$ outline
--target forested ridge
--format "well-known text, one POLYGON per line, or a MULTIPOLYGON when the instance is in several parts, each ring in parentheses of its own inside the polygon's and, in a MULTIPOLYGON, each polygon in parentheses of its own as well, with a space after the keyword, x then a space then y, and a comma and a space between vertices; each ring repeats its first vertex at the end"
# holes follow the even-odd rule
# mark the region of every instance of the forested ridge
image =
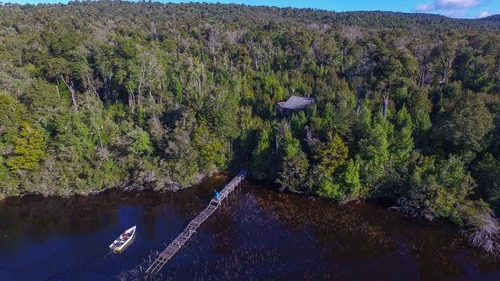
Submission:
POLYGON ((493 16, 489 16, 481 19, 483 21, 498 21, 496 22, 500 21, 500 15, 491 15, 493 16))
POLYGON ((337 13, 317 10, 252 7, 239 5, 135 3, 113 1, 73 2, 67 5, 0 5, 0 196, 13 196, 28 193, 55 195, 86 194, 93 190, 126 185, 158 189, 178 188, 192 185, 205 175, 233 166, 247 164, 254 179, 275 181, 282 189, 346 201, 377 197, 391 198, 400 210, 410 215, 446 219, 471 230, 470 240, 492 252, 498 249, 499 226, 493 210, 500 211, 500 22, 493 17, 482 20, 462 20, 433 15, 378 12, 337 13), (315 103, 306 110, 287 117, 275 115, 274 106, 292 95, 315 97, 315 103))

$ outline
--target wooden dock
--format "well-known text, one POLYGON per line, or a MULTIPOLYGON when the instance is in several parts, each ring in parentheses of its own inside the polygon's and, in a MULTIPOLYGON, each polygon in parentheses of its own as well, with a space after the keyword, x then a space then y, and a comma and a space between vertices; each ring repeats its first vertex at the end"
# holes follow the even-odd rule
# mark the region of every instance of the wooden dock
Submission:
POLYGON ((248 170, 244 169, 234 178, 220 191, 219 199, 213 198, 205 209, 188 224, 186 228, 182 231, 180 235, 175 238, 157 258, 145 272, 149 274, 157 274, 161 269, 180 249, 195 232, 200 225, 213 213, 236 187, 240 185, 246 176, 248 170))

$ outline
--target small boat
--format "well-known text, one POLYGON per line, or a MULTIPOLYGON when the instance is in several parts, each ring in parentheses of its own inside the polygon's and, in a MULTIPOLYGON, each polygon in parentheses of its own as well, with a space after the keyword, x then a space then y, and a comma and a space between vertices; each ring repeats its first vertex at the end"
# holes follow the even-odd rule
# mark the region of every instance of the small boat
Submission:
POLYGON ((135 225, 120 235, 109 247, 111 249, 116 253, 118 253, 122 251, 132 242, 135 235, 136 227, 135 225))

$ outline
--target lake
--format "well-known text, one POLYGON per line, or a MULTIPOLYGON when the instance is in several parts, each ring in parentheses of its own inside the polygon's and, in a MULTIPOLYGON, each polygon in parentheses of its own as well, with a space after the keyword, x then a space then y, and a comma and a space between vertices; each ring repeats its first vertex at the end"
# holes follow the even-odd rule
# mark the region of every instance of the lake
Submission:
MULTIPOLYGON (((300 195, 282 193, 258 184, 246 183, 230 196, 223 204, 198 230, 180 251, 166 264, 158 278, 168 280, 500 280, 500 262, 494 260, 482 251, 468 246, 466 241, 456 228, 444 222, 430 222, 406 217, 389 209, 386 203, 351 203, 343 205, 327 200, 310 198, 300 195)), ((68 198, 43 197, 32 195, 0 201, 0 280, 116 280, 119 275, 136 268, 155 251, 162 251, 209 202, 215 189, 221 189, 228 178, 223 175, 216 175, 191 188, 175 192, 129 191, 109 190, 93 196, 75 196, 68 198), (137 238, 122 254, 111 254, 107 247, 120 233, 137 224, 137 238)))

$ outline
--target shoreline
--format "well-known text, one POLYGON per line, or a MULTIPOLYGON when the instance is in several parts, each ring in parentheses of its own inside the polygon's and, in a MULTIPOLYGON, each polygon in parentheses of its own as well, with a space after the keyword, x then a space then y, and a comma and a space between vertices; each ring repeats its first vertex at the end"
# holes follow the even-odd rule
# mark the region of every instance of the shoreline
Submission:
MULTIPOLYGON (((140 192, 149 191, 161 193, 174 192, 194 187, 200 184, 202 181, 213 177, 228 176, 231 171, 226 170, 222 171, 218 171, 208 174, 199 174, 193 184, 186 186, 181 186, 177 184, 169 184, 160 189, 155 189, 151 187, 142 187, 136 186, 126 183, 104 188, 99 190, 91 190, 86 193, 74 193, 66 195, 54 194, 47 195, 37 192, 26 193, 15 196, 7 196, 0 192, 0 202, 9 198, 22 197, 30 195, 40 196, 44 198, 68 198, 74 196, 80 196, 87 197, 101 194, 107 191, 114 190, 126 192, 140 192)), ((468 242, 471 247, 477 248, 496 258, 500 256, 495 249, 488 249, 486 246, 492 243, 496 244, 495 235, 483 235, 480 239, 481 243, 474 243, 471 239, 471 233, 481 233, 481 229, 467 228, 460 227, 451 223, 447 220, 439 219, 442 223, 454 225, 458 234, 459 232, 468 242)), ((282 191, 273 187, 274 182, 266 180, 257 180, 250 177, 247 181, 260 186, 264 186, 279 193, 301 196, 310 200, 316 200, 320 199, 332 202, 336 204, 343 205, 354 201, 347 201, 343 202, 330 199, 315 195, 300 192, 282 191)), ((377 197, 375 198, 369 198, 357 202, 366 203, 373 203, 389 211, 400 213, 409 219, 429 221, 421 217, 408 215, 394 207, 396 202, 390 198, 377 197)))
POLYGON ((98 195, 104 192, 111 190, 118 190, 130 192, 131 191, 146 191, 148 190, 158 192, 168 192, 166 191, 174 192, 185 189, 193 187, 200 184, 204 180, 208 178, 220 175, 226 175, 230 173, 227 169, 222 171, 216 171, 211 173, 199 174, 195 176, 195 181, 191 184, 186 186, 182 186, 176 183, 172 183, 166 184, 162 189, 157 189, 150 187, 141 186, 141 187, 133 185, 129 182, 127 183, 123 183, 108 187, 105 187, 101 189, 92 189, 87 192, 83 193, 72 192, 69 194, 64 195, 62 194, 46 194, 39 192, 31 192, 8 196, 0 192, 0 202, 9 198, 22 197, 30 195, 40 196, 44 198, 52 197, 59 198, 67 198, 73 196, 82 196, 86 197, 89 196, 98 195))

